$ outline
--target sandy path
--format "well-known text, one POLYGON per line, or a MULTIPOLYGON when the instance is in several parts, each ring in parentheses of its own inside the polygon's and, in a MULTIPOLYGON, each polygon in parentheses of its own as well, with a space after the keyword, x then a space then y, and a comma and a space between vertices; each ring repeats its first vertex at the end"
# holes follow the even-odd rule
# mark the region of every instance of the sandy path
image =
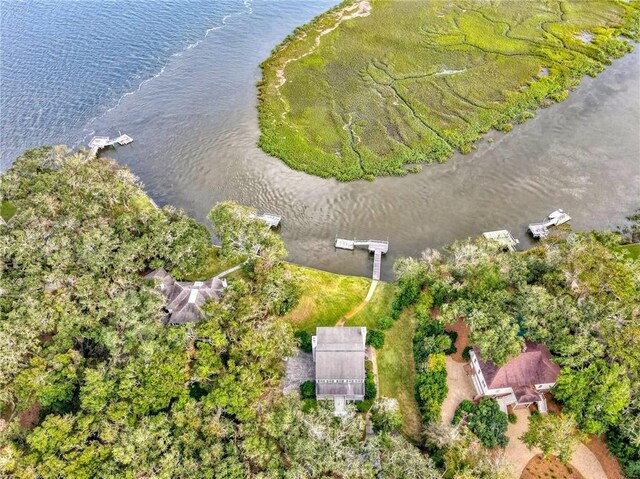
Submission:
MULTIPOLYGON (((528 430, 528 423, 529 409, 518 409, 513 411, 517 415, 517 420, 516 424, 509 424, 507 435, 509 438, 509 443, 505 449, 505 453, 507 457, 514 466, 515 478, 520 478, 528 462, 536 455, 542 452, 537 448, 530 451, 524 443, 518 438, 528 430)), ((594 454, 590 451, 586 445, 580 444, 576 449, 570 462, 570 464, 588 479, 609 479, 601 465, 594 454)))
POLYGON ((453 360, 450 356, 446 356, 447 383, 448 389, 448 394, 443 403, 441 412, 442 422, 446 424, 450 424, 456 409, 462 400, 467 399, 473 399, 475 392, 471 379, 464 370, 464 363, 460 363, 453 360))

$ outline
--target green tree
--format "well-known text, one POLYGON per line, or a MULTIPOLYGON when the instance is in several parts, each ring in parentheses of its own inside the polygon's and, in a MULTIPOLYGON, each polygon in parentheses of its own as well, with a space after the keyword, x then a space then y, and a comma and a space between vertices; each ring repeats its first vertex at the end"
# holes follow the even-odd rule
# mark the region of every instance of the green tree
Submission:
POLYGON ((534 414, 529 416, 529 428, 520 438, 529 449, 540 448, 546 459, 555 454, 564 464, 569 462, 577 446, 581 441, 585 440, 587 436, 579 431, 575 420, 572 416, 560 413, 561 414, 546 414, 548 415, 534 414))
POLYGON ((597 360, 581 370, 563 369, 553 390, 554 397, 564 403, 564 413, 573 415, 584 432, 591 434, 602 434, 619 422, 623 410, 630 403, 630 383, 625 371, 619 364, 608 364, 602 360, 597 360))

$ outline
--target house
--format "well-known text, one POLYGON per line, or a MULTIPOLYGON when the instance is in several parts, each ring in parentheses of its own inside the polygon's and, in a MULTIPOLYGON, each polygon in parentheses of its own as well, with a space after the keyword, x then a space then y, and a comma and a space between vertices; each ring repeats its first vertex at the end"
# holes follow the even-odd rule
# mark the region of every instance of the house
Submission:
POLYGON ((203 282, 202 281, 190 282, 179 282, 174 280, 165 269, 161 268, 155 270, 144 276, 145 279, 156 281, 159 289, 168 300, 165 307, 167 314, 165 322, 172 325, 188 323, 189 322, 197 322, 203 317, 201 308, 206 301, 210 299, 217 300, 221 298, 222 293, 227 286, 226 281, 215 277, 203 282))
POLYGON ((366 327, 317 327, 315 336, 312 336, 312 353, 315 366, 316 398, 320 400, 334 400, 334 415, 344 415, 346 411, 346 402, 363 400, 365 393, 365 347, 367 331, 366 327))
POLYGON ((505 365, 500 367, 491 361, 483 361, 479 349, 475 347, 469 352, 471 360, 472 380, 477 396, 495 397, 502 411, 506 412, 507 406, 520 407, 527 407, 535 402, 541 412, 547 412, 547 404, 543 393, 550 390, 555 384, 561 368, 551 361, 551 354, 546 346, 526 340, 522 354, 510 359, 505 365))

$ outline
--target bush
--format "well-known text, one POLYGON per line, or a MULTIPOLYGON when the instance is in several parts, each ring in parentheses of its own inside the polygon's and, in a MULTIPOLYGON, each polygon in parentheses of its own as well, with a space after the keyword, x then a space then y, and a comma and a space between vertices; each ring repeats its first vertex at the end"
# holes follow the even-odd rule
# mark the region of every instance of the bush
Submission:
POLYGON ((505 434, 508 426, 507 416, 504 412, 500 411, 498 403, 494 399, 488 398, 482 398, 478 404, 469 415, 467 423, 470 430, 479 438, 482 445, 488 448, 493 448, 497 446, 505 447, 508 442, 508 439, 505 434))
POLYGON ((373 399, 364 399, 366 400, 356 402, 356 408, 359 412, 363 413, 369 411, 373 403, 373 399))
POLYGON ((416 376, 416 397, 424 422, 430 422, 440 420, 441 405, 446 397, 448 392, 446 381, 447 374, 445 366, 445 358, 444 354, 439 353, 429 355, 426 361, 418 367, 418 372, 416 376))
POLYGON ((310 353, 312 352, 312 348, 311 335, 307 331, 301 330, 302 331, 297 331, 294 335, 298 342, 300 348, 305 352, 310 353))
POLYGON ((368 372, 373 370, 373 362, 369 360, 365 360, 365 370, 368 372))
POLYGON ((367 330, 366 344, 370 345, 377 349, 379 349, 384 345, 384 341, 385 337, 384 332, 376 330, 367 330))
POLYGON ((307 398, 302 401, 302 411, 305 413, 309 413, 317 409, 318 404, 316 400, 311 398, 307 398))
POLYGON ((368 371, 366 375, 365 384, 365 399, 370 400, 376 399, 377 391, 374 375, 372 371, 368 371))
POLYGON ((470 352, 472 349, 472 347, 470 346, 466 346, 468 347, 465 347, 462 353, 462 357, 465 361, 469 361, 471 360, 470 356, 470 352))
POLYGON ((388 398, 380 398, 374 403, 370 417, 375 431, 378 432, 390 432, 401 427, 402 423, 402 415, 399 408, 397 400, 388 398))
POLYGON ((302 398, 305 399, 315 399, 315 382, 313 381, 306 381, 300 385, 300 393, 302 398))
POLYGON ((453 425, 458 425, 464 417, 470 413, 474 410, 474 402, 465 399, 460 403, 455 412, 452 422, 453 425))
POLYGON ((457 341, 458 333, 454 331, 445 331, 445 334, 449 336, 450 340, 450 346, 444 351, 445 355, 449 355, 454 354, 457 350, 455 343, 456 339, 457 341))
POLYGON ((378 322, 378 327, 382 330, 386 330, 392 327, 394 322, 392 318, 388 317, 382 317, 378 322))
POLYGON ((517 416, 513 413, 509 413, 508 416, 508 422, 511 424, 516 424, 517 422, 517 416))

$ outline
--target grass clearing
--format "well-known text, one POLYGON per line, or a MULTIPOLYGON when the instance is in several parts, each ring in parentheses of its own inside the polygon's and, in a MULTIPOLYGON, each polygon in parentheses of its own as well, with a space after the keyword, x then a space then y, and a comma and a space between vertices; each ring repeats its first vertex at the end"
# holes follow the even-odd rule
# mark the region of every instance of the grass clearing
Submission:
POLYGON ((379 377, 379 387, 381 396, 397 398, 403 415, 403 434, 415 441, 419 441, 422 423, 420 412, 415 397, 415 366, 413 352, 414 310, 405 310, 395 322, 393 327, 385 332, 385 343, 382 349, 377 351, 377 357, 379 377))
POLYGON ((624 254, 628 258, 632 259, 636 261, 640 259, 640 242, 635 244, 631 244, 618 246, 616 249, 624 254))
POLYGON ((221 258, 219 254, 220 249, 211 245, 207 262, 201 269, 190 272, 178 278, 179 280, 190 281, 205 281, 243 262, 246 258, 239 258, 233 259, 221 258))
POLYGON ((286 38, 262 65, 263 78, 259 85, 260 148, 296 169, 344 181, 387 175, 405 175, 410 169, 407 164, 443 162, 456 150, 466 152, 492 127, 508 132, 513 123, 526 120, 531 110, 563 100, 585 74, 596 75, 615 59, 633 48, 622 36, 639 40, 640 4, 600 0, 580 0, 537 2, 481 2, 466 0, 425 2, 384 0, 349 0, 318 17, 286 38), (590 41, 583 40, 588 32, 590 41))
POLYGON ((15 214, 16 212, 16 208, 13 204, 8 201, 4 200, 5 201, 0 202, 0 215, 5 221, 9 221, 15 214))
POLYGON ((317 326, 333 326, 347 313, 358 305, 366 296, 371 281, 361 277, 339 275, 292 264, 287 265, 299 279, 297 283, 301 286, 302 294, 298 306, 284 317, 296 330, 305 330, 312 334, 317 326))

